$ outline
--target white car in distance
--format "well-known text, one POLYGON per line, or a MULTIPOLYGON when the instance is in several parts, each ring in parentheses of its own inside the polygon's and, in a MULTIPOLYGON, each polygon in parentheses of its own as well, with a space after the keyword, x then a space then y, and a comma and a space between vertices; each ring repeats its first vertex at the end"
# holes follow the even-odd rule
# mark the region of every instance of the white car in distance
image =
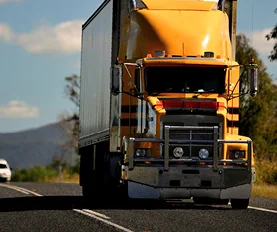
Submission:
POLYGON ((0 159, 0 181, 2 182, 6 182, 11 180, 11 170, 7 161, 3 159, 0 159))

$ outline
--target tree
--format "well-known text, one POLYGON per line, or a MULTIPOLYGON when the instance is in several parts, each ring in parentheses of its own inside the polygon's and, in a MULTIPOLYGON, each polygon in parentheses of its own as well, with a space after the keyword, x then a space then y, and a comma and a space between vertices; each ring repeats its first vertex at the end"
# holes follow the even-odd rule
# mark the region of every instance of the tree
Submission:
POLYGON ((277 145, 277 89, 269 75, 263 62, 260 58, 256 50, 249 45, 249 41, 245 35, 238 35, 237 37, 236 58, 238 63, 242 65, 241 69, 240 84, 240 92, 244 93, 248 92, 249 80, 249 70, 247 64, 249 64, 252 58, 259 67, 258 95, 253 98, 247 94, 241 95, 240 108, 240 134, 248 136, 254 141, 255 151, 258 155, 258 158, 265 158, 269 159, 273 158, 277 158, 277 151, 276 153, 277 145))
POLYGON ((72 75, 72 76, 65 77, 65 81, 67 82, 65 89, 65 92, 66 94, 73 103, 78 107, 79 107, 79 100, 80 82, 80 77, 76 75, 72 75))
MULTIPOLYGON (((76 112, 69 115, 63 114, 60 117, 61 126, 64 130, 67 135, 70 139, 65 143, 64 142, 63 147, 66 151, 66 148, 70 148, 74 147, 76 152, 78 152, 78 142, 79 122, 79 114, 76 112)), ((66 84, 65 89, 65 93, 68 98, 72 101, 79 111, 79 102, 80 82, 80 77, 76 75, 72 75, 72 76, 65 77, 66 84)))
MULTIPOLYGON (((270 33, 266 35, 267 40, 275 40, 275 42, 272 52, 271 50, 271 54, 269 56, 270 61, 274 61, 277 60, 277 23, 270 33)), ((275 12, 277 15, 277 9, 276 7, 275 12)))

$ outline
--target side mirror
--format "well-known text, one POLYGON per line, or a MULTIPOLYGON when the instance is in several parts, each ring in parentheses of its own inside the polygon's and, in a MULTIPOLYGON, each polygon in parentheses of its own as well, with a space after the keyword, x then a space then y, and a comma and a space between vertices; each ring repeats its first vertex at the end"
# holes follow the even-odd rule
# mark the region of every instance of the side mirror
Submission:
POLYGON ((257 65, 252 63, 251 65, 250 63, 250 94, 252 97, 256 96, 258 89, 258 67, 257 65))
POLYGON ((140 68, 136 68, 135 71, 135 83, 136 89, 139 93, 141 89, 141 69, 140 68))
POLYGON ((111 68, 111 91, 113 95, 118 95, 120 92, 120 83, 122 75, 122 67, 119 65, 115 65, 115 66, 111 68))
POLYGON ((135 92, 136 90, 135 95, 138 97, 142 96, 141 95, 142 86, 141 71, 141 67, 137 67, 135 70, 135 92))

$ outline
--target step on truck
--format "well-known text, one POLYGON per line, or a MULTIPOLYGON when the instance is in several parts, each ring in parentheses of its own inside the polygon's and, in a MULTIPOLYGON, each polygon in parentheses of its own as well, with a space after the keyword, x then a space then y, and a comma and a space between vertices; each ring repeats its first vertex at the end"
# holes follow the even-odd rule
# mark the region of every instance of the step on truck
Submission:
MULTIPOLYGON (((240 65, 235 60, 236 38, 236 22, 237 0, 215 1, 191 0, 106 0, 82 26, 79 152, 81 160, 80 167, 80 182, 84 196, 93 199, 105 196, 109 198, 117 196, 126 199, 193 199, 195 203, 204 203, 214 201, 227 204, 230 200, 232 208, 247 208, 255 175, 252 139, 239 135, 239 102, 241 94, 240 89, 240 65)), ((249 97, 254 97, 257 92, 257 66, 252 62, 245 64, 249 69, 250 82, 248 88, 249 97)))

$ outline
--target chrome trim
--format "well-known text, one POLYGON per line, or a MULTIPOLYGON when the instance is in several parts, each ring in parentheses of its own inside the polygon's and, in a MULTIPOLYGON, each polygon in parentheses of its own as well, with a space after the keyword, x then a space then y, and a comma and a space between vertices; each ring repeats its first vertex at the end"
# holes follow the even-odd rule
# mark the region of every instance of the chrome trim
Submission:
POLYGON ((129 141, 129 152, 130 150, 129 155, 129 170, 132 170, 134 167, 134 148, 135 138, 130 138, 129 141))
POLYGON ((215 127, 210 127, 194 126, 169 126, 168 125, 169 129, 180 130, 186 129, 191 130, 197 130, 195 129, 200 130, 210 130, 214 128, 215 127))
POLYGON ((212 189, 178 188, 159 188, 141 184, 134 182, 129 182, 128 189, 128 194, 130 198, 149 199, 171 199, 171 198, 189 199, 192 197, 204 197, 204 198, 208 197, 216 199, 249 199, 251 196, 252 184, 245 184, 237 186, 224 189, 212 189))
POLYGON ((219 127, 215 126, 213 132, 214 145, 213 148, 213 171, 216 171, 214 172, 218 171, 218 128, 219 127))
POLYGON ((169 138, 169 134, 170 126, 165 126, 165 133, 164 146, 165 150, 164 155, 164 170, 167 171, 169 170, 169 142, 170 144, 169 138))
POLYGON ((220 139, 219 138, 218 143, 248 143, 248 141, 250 141, 252 144, 252 141, 251 140, 224 140, 220 139))
MULTIPOLYGON (((193 159, 179 159, 175 158, 177 159, 169 159, 169 163, 179 162, 183 162, 200 163, 211 163, 214 161, 210 159, 209 160, 193 159)), ((160 158, 134 158, 134 162, 151 162, 155 163, 164 162, 164 159, 160 158)), ((223 159, 219 159, 221 160, 217 160, 218 165, 219 164, 228 163, 238 163, 242 164, 245 163, 245 160, 239 160, 223 159)))
MULTIPOLYGON (((177 159, 169 159, 169 163, 179 162, 183 162, 200 163, 211 163, 214 161, 210 159, 209 160, 193 159, 179 159, 175 158, 177 159)), ((134 158, 134 162, 156 162, 156 163, 160 162, 164 162, 164 159, 160 158, 134 158)), ((235 160, 225 159, 221 159, 217 161, 217 162, 221 164, 226 163, 238 163, 242 164, 247 162, 244 160, 235 160)))
POLYGON ((252 142, 250 139, 248 142, 247 140, 248 150, 248 164, 247 162, 248 171, 251 171, 252 155, 252 142))
POLYGON ((228 163, 229 164, 247 164, 247 170, 251 172, 252 154, 252 140, 227 140, 217 139, 219 134, 217 126, 211 127, 206 127, 184 126, 170 126, 166 125, 164 128, 165 137, 164 139, 144 138, 129 138, 129 170, 133 170, 136 162, 163 162, 164 172, 169 170, 170 163, 179 162, 189 162, 193 164, 206 163, 212 163, 213 171, 218 171, 218 164, 228 163), (172 143, 176 143, 176 141, 186 143, 203 143, 211 142, 214 147, 213 159, 212 160, 190 159, 170 159, 169 152, 169 145, 172 143), (241 144, 246 143, 248 147, 248 156, 247 160, 218 159, 218 149, 220 144, 224 144, 227 143, 239 143, 241 144), (135 158, 134 149, 135 142, 154 142, 163 143, 165 152, 164 158, 135 158), (169 138, 169 132, 171 129, 178 130, 188 129, 191 130, 195 129, 200 130, 198 129, 205 130, 213 130, 213 141, 207 140, 177 140, 169 138))

